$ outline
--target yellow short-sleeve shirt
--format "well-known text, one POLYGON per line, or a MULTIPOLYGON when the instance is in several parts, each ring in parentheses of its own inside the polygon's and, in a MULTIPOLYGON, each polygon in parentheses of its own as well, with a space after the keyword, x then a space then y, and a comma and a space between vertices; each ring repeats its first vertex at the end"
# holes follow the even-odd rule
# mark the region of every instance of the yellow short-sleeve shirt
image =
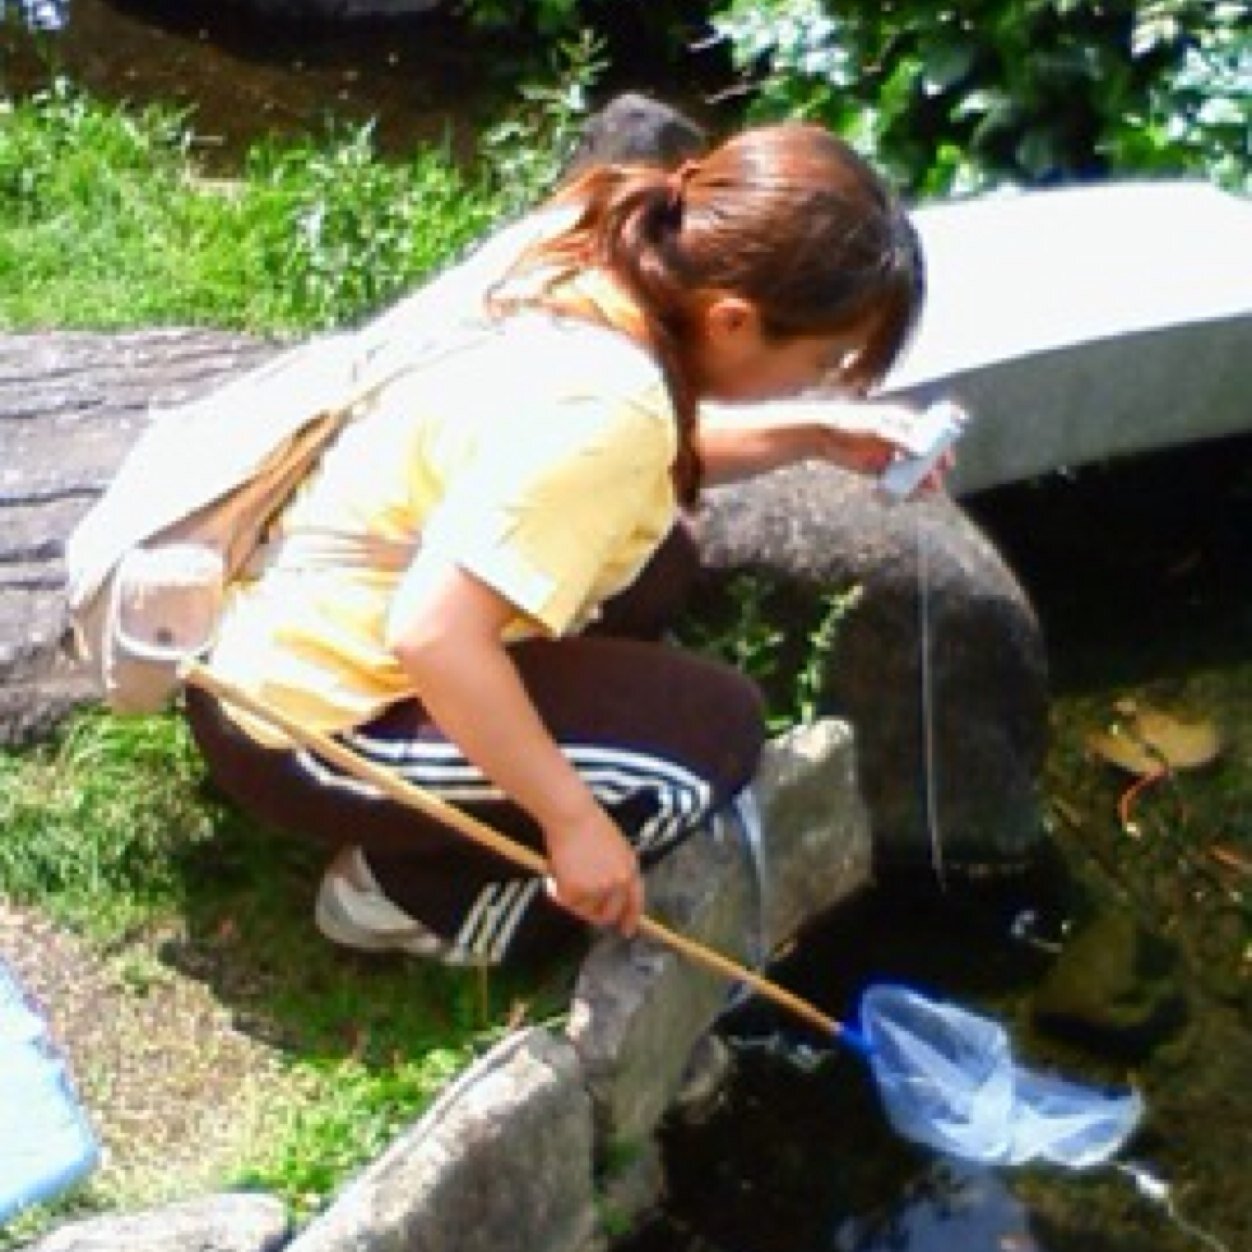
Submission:
MULTIPOLYGON (((327 453, 280 518, 279 534, 343 533, 418 544, 414 561, 452 561, 496 589, 518 610, 505 637, 556 636, 581 629, 605 599, 629 585, 673 524, 677 507, 670 472, 676 453, 675 422, 666 389, 652 357, 619 333, 579 322, 530 313, 505 319, 484 336, 393 379, 327 453)), ((280 559, 257 578, 234 586, 211 661, 220 675, 316 729, 332 731, 356 725, 412 692, 412 683, 385 645, 389 610, 403 571, 361 567, 358 563, 309 568, 280 559)), ((281 741, 242 716, 241 725, 264 743, 281 741)))

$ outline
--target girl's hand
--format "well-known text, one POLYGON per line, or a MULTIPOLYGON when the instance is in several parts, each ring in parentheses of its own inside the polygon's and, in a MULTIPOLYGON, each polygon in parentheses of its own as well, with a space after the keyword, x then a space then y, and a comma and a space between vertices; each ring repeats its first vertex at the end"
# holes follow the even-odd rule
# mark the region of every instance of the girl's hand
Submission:
MULTIPOLYGON (((876 477, 882 474, 898 455, 923 451, 925 440, 919 429, 921 415, 916 409, 901 404, 877 402, 862 402, 855 405, 830 411, 830 420, 818 428, 816 453, 820 457, 853 471, 876 477)), ((945 475, 953 466, 955 458, 949 449, 915 491, 919 493, 942 489, 945 475)))
MULTIPOLYGON (((899 452, 922 452, 925 440, 919 429, 922 414, 913 406, 891 401, 870 401, 812 395, 739 406, 703 405, 696 438, 709 485, 737 482, 777 468, 807 460, 822 460, 870 477, 879 475, 899 452)), ((932 477, 928 485, 940 486, 946 463, 932 477)))
POLYGON ((602 808, 593 804, 579 820, 544 829, 551 875, 547 885, 554 900, 574 915, 596 926, 614 927, 631 936, 637 928, 644 904, 643 882, 636 853, 602 808))
POLYGON ((952 469, 956 462, 955 453, 949 449, 936 464, 933 470, 921 483, 915 494, 921 494, 927 492, 937 492, 945 489, 945 476, 952 469))
POLYGON ((577 916, 598 926, 616 926, 629 935, 637 928, 643 905, 643 886, 636 854, 556 744, 529 696, 500 637, 518 610, 495 590, 429 548, 416 559, 396 595, 389 632, 392 650, 412 679, 426 707, 446 735, 536 822, 544 834, 553 897, 577 916))
POLYGON ((816 444, 815 457, 854 472, 872 476, 880 475, 893 460, 900 448, 899 444, 879 434, 867 431, 852 431, 824 426, 817 428, 815 435, 816 444))

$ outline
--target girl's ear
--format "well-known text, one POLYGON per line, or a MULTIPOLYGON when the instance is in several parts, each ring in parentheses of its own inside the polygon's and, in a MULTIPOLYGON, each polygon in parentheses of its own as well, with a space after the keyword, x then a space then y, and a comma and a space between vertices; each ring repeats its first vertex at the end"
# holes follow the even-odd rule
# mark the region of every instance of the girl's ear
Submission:
POLYGON ((720 294, 712 297, 705 306, 702 317, 704 337, 707 344, 716 349, 730 349, 756 345, 760 341, 761 321, 757 307, 750 301, 736 295, 720 294))

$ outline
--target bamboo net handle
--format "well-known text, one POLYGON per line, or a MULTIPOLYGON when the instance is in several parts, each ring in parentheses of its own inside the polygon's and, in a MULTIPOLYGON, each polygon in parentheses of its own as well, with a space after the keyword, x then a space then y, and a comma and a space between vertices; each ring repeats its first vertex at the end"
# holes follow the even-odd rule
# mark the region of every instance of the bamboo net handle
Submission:
MULTIPOLYGON (((296 720, 224 680, 198 661, 190 660, 182 666, 186 682, 282 731, 286 736, 352 776, 369 783, 400 804, 425 814, 523 870, 543 878, 549 874, 547 862, 541 855, 430 792, 406 780, 384 766, 369 761, 331 737, 301 725, 296 720)), ((759 994, 827 1036, 840 1036, 845 1028, 814 1005, 740 963, 644 914, 639 920, 639 932, 701 966, 732 981, 747 984, 759 994)))

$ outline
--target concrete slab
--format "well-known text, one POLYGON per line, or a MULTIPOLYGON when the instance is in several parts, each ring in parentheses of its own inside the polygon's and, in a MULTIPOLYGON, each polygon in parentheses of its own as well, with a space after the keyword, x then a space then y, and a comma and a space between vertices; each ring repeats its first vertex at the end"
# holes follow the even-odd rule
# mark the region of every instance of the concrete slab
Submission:
POLYGON ((929 297, 917 338, 884 390, 921 399, 946 392, 962 400, 975 416, 960 446, 952 487, 958 495, 1109 457, 1252 431, 1252 202, 1198 182, 1126 182, 993 196, 918 208, 914 213, 927 258, 929 297))

